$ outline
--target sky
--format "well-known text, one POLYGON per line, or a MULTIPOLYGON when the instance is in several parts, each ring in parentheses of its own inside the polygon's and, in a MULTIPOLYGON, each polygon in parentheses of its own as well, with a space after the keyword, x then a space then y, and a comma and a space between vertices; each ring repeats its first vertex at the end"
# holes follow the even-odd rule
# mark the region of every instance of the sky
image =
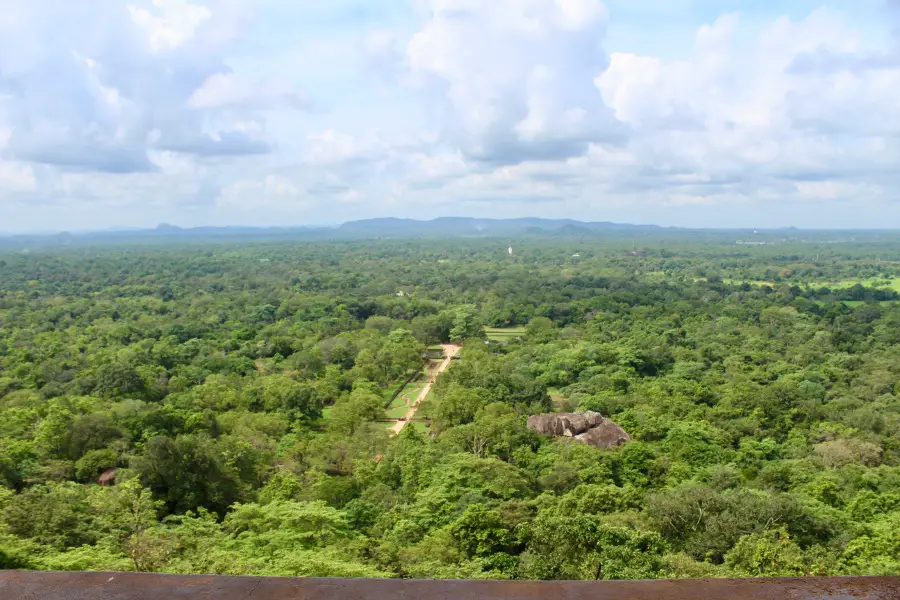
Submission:
POLYGON ((320 225, 374 217, 434 218, 441 216, 512 217, 530 216, 700 227, 900 228, 900 0, 815 1, 733 0, 33 0, 0 0, 0 232, 76 231, 131 227, 223 225, 285 226, 320 225))

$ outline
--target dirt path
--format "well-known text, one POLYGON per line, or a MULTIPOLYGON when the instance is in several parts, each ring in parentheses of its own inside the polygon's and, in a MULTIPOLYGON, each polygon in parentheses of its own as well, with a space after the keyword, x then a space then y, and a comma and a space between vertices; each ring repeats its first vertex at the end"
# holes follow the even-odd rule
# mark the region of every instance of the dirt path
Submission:
POLYGON ((442 345, 444 351, 445 357, 438 367, 429 374, 429 379, 425 386, 420 392, 417 398, 405 416, 403 420, 398 420, 391 428, 391 434, 396 435, 400 433, 409 421, 414 417, 419 406, 427 396, 436 380, 438 376, 446 370, 450 364, 453 358, 459 351, 461 347, 457 345, 447 344, 442 345))

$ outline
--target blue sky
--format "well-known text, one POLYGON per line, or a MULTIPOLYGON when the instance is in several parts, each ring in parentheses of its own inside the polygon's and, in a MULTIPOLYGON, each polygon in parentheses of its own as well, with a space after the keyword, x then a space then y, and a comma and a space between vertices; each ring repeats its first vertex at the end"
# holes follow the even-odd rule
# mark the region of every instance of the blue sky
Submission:
POLYGON ((886 0, 848 2, 717 0, 291 0, 0 0, 0 232, 152 227, 163 221, 183 225, 297 225, 334 223, 366 217, 539 216, 690 226, 899 227, 900 219, 900 1, 886 0))

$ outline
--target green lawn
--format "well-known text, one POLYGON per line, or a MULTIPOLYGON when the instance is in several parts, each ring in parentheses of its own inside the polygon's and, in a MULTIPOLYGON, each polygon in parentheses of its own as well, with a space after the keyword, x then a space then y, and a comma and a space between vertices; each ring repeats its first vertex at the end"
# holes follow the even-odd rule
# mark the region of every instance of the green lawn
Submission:
POLYGON ((398 419, 406 415, 409 409, 407 405, 407 399, 410 405, 414 402, 425 385, 425 383, 420 381, 416 381, 408 383, 393 401, 386 411, 386 417, 391 418, 398 419))
POLYGON ((410 408, 403 405, 399 406, 393 406, 388 409, 385 413, 387 418, 396 419, 402 418, 406 415, 410 408))
POLYGON ((505 343, 511 340, 524 336, 526 332, 526 327, 490 328, 486 327, 485 330, 486 335, 489 340, 505 343))
POLYGON ((409 399, 410 404, 414 402, 418 395, 425 386, 425 382, 421 381, 414 381, 407 384, 394 400, 392 406, 398 403, 403 404, 409 399))
POLYGON ((407 427, 412 427, 416 432, 421 434, 429 432, 430 428, 428 424, 424 422, 412 422, 407 425, 407 427))

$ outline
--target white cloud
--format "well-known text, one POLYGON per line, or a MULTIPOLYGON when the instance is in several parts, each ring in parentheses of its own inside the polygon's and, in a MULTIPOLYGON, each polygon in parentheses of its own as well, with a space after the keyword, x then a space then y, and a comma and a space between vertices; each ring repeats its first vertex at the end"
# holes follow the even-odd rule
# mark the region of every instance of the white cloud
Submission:
POLYGON ((615 30, 640 28, 624 11, 607 12, 600 0, 409 0, 422 11, 389 10, 382 4, 351 0, 318 5, 277 0, 32 0, 6 3, 0 13, 0 202, 18 207, 9 218, 23 226, 56 220, 68 227, 64 207, 109 225, 174 223, 293 223, 390 215, 425 217, 452 214, 565 216, 645 221, 697 218, 700 224, 732 223, 760 215, 773 221, 806 211, 809 222, 847 223, 846 214, 879 225, 900 183, 900 36, 891 37, 890 13, 880 12, 882 24, 860 26, 855 12, 820 9, 796 20, 758 8, 745 18, 736 13, 693 24, 690 43, 656 52, 624 51, 615 30), (299 83, 316 99, 310 104, 299 83))
POLYGON ((449 121, 449 138, 471 157, 488 163, 511 164, 530 159, 558 159, 583 154, 591 141, 616 139, 622 133, 591 82, 607 65, 607 57, 602 45, 607 18, 600 0, 500 0, 494 3, 471 0, 432 0, 430 18, 409 41, 406 58, 413 73, 421 76, 423 83, 443 86, 449 121))
POLYGON ((344 165, 348 163, 371 163, 387 160, 390 151, 390 145, 382 140, 375 134, 361 135, 357 136, 331 130, 327 130, 322 132, 309 134, 307 138, 307 162, 314 165, 344 165))
MULTIPOLYGON (((692 55, 687 60, 671 61, 626 53, 612 53, 610 67, 595 82, 617 117, 634 128, 630 148, 644 165, 647 186, 689 185, 689 181, 673 181, 664 177, 667 170, 693 177, 705 177, 709 194, 736 187, 750 192, 778 185, 778 181, 799 178, 810 181, 784 187, 784 199, 819 188, 819 198, 838 198, 838 193, 822 194, 821 177, 852 177, 863 174, 868 178, 892 178, 889 166, 899 158, 896 144, 886 140, 900 123, 895 99, 900 96, 900 70, 893 68, 805 74, 792 67, 810 53, 861 56, 863 43, 841 14, 822 9, 799 22, 778 18, 762 33, 749 50, 739 48, 735 32, 741 25, 736 15, 729 15, 699 29, 692 55), (880 157, 865 149, 874 145, 886 148, 880 157)), ((848 183, 839 189, 854 189, 848 183)))
POLYGON ((154 170, 147 152, 158 149, 215 157, 269 152, 272 144, 238 129, 238 124, 247 121, 246 112, 257 109, 260 102, 300 102, 288 87, 273 81, 238 84, 223 59, 237 13, 230 0, 218 0, 206 5, 177 0, 154 0, 152 9, 127 5, 116 0, 84 0, 74 3, 51 0, 34 0, 0 21, 0 116, 10 131, 5 153, 14 159, 75 170, 126 173, 154 170))
POLYGON ((245 179, 239 180, 222 189, 218 202, 219 206, 247 209, 276 206, 280 207, 287 204, 295 208, 304 207, 305 203, 301 197, 302 193, 300 188, 287 178, 275 175, 269 175, 259 180, 253 180, 245 179))
POLYGON ((215 73, 205 80, 201 86, 195 90, 188 100, 188 107, 202 109, 233 108, 264 108, 279 104, 283 104, 297 108, 309 108, 309 101, 303 95, 291 89, 287 83, 278 79, 271 78, 267 80, 255 81, 230 73, 215 73))
POLYGON ((206 6, 191 4, 184 0, 152 0, 152 4, 156 10, 154 11, 131 5, 127 7, 134 23, 144 31, 154 52, 162 52, 172 50, 180 46, 190 39, 199 26, 213 17, 212 12, 206 6))
POLYGON ((37 182, 33 171, 30 166, 8 162, 0 161, 0 199, 5 192, 27 192, 37 189, 37 182))
POLYGON ((396 75, 398 66, 404 61, 397 36, 393 31, 382 29, 376 29, 365 35, 360 43, 360 49, 362 53, 367 67, 373 69, 386 76, 396 75))
POLYGON ((828 180, 822 181, 800 181, 795 183, 797 190, 801 196, 813 200, 825 200, 848 199, 860 198, 864 199, 868 196, 871 200, 871 195, 879 193, 876 187, 869 185, 838 181, 828 180))

